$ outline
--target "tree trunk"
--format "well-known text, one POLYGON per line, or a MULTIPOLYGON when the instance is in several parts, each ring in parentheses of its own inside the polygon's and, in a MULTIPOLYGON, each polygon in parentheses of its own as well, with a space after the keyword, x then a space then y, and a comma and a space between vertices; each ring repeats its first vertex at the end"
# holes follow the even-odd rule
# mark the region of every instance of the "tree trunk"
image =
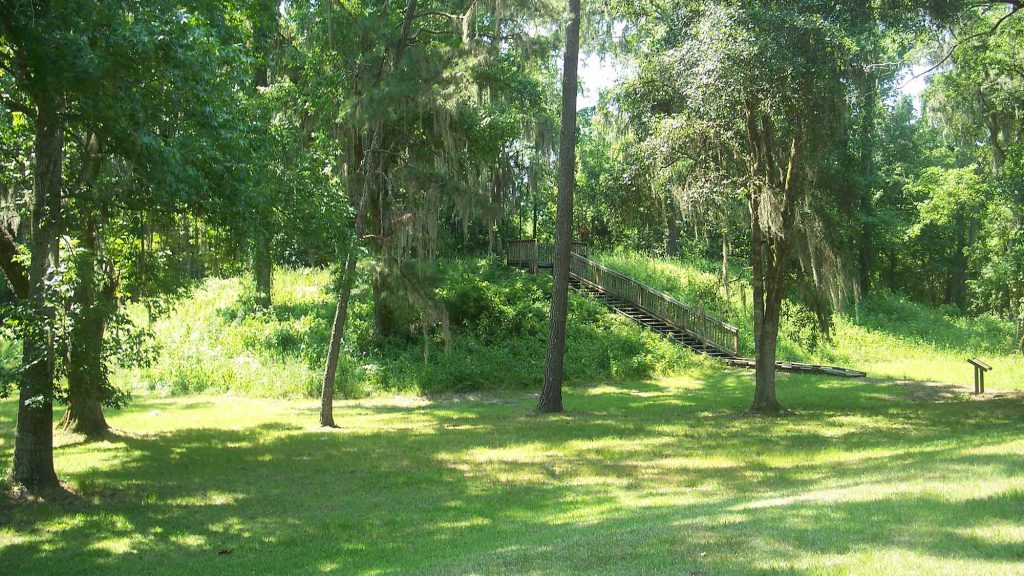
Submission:
POLYGON ((260 307, 268 308, 273 304, 271 299, 273 265, 270 250, 270 241, 265 231, 258 231, 254 242, 253 265, 256 293, 256 302, 260 307))
POLYGON ((968 271, 969 264, 968 251, 972 243, 972 236, 975 236, 974 230, 975 226, 974 221, 968 221, 968 216, 959 216, 956 223, 957 233, 957 240, 953 256, 953 267, 947 284, 946 297, 946 304, 952 304, 962 309, 966 306, 968 271))
POLYGON ((53 355, 47 333, 55 312, 45 295, 48 276, 50 272, 49 261, 53 242, 59 237, 64 140, 63 99, 49 94, 49 98, 38 98, 34 148, 35 154, 32 218, 31 225, 28 303, 36 325, 23 332, 23 363, 19 394, 18 417, 13 460, 13 480, 31 490, 53 488, 59 485, 53 462, 53 355))
POLYGON ((721 268, 723 293, 726 303, 731 302, 730 285, 729 258, 730 246, 727 226, 723 222, 722 237, 722 247, 721 268))
MULTIPOLYGON (((345 265, 339 289, 339 296, 329 341, 321 398, 320 424, 324 427, 336 427, 333 415, 333 399, 337 368, 347 320, 348 308, 357 270, 359 247, 358 243, 363 236, 365 218, 369 202, 370 188, 361 177, 356 179, 363 182, 363 190, 355 218, 355 237, 346 257, 345 265)), ((368 159, 362 157, 361 162, 360 174, 365 174, 368 159)))
POLYGON ((568 299, 569 268, 572 237, 573 200, 575 184, 576 106, 580 21, 580 0, 569 0, 570 20, 567 28, 562 90, 562 117, 560 141, 557 208, 556 215, 556 239, 553 257, 553 280, 546 368, 544 382, 538 405, 538 412, 549 413, 562 411, 562 386, 568 299))
POLYGON ((136 256, 136 265, 139 285, 132 296, 133 302, 140 296, 138 295, 145 293, 145 288, 147 268, 147 251, 148 223, 148 216, 144 213, 140 222, 139 233, 139 251, 136 256))
POLYGON ((859 195, 859 208, 862 219, 858 250, 859 254, 858 278, 859 288, 862 297, 868 296, 871 286, 871 277, 875 256, 875 226, 874 222, 875 214, 872 192, 874 177, 875 110, 877 89, 873 74, 864 79, 867 88, 863 89, 861 104, 864 115, 861 128, 862 138, 861 164, 864 178, 859 195))
POLYGON ((198 218, 194 218, 192 236, 193 240, 192 249, 192 263, 193 267, 191 271, 192 278, 199 279, 204 278, 205 272, 205 268, 201 258, 202 254, 202 247, 203 241, 201 224, 198 218))
POLYGON ((188 278, 195 279, 192 275, 193 266, 192 233, 188 214, 175 219, 178 229, 178 250, 177 254, 182 257, 183 274, 188 278))
POLYGON ((60 429, 80 433, 90 437, 100 437, 110 430, 101 408, 107 384, 103 364, 103 347, 105 326, 112 301, 96 290, 96 274, 97 224, 94 216, 87 210, 82 214, 83 226, 81 241, 81 249, 76 258, 77 285, 75 291, 76 317, 72 326, 68 370, 68 407, 58 426, 60 429))
POLYGON ((1024 318, 1019 317, 1016 321, 1017 343, 1017 351, 1024 354, 1024 318))
POLYGON ((1009 296, 1008 301, 1008 314, 1014 323, 1015 329, 1015 338, 1013 344, 1014 350, 1024 354, 1024 298, 1021 294, 1018 287, 1014 286, 1008 286, 1008 292, 1009 296))
POLYGON ((679 256, 679 223, 678 216, 674 200, 670 193, 666 200, 666 226, 667 230, 665 251, 667 256, 674 258, 679 256))
POLYGON ((761 228, 759 214, 759 199, 753 191, 750 198, 751 222, 751 253, 753 300, 755 364, 755 388, 754 401, 750 408, 751 412, 773 413, 778 412, 781 408, 776 399, 775 361, 778 327, 778 307, 773 316, 770 304, 775 293, 769 286, 771 256, 768 252, 768 243, 761 228))
POLYGON ((869 189, 861 192, 860 203, 860 209, 863 220, 861 232, 859 251, 859 267, 858 280, 861 297, 866 297, 870 291, 871 285, 870 281, 871 273, 874 263, 874 240, 875 228, 872 221, 873 215, 873 207, 869 189))
POLYGON ((1019 312, 1016 320, 1016 345, 1018 352, 1024 354, 1024 317, 1022 312, 1019 312))
MULTIPOLYGON (((1005 163, 1006 157, 1006 153, 1004 148, 1000 141, 999 135, 1000 131, 998 114, 995 110, 991 110, 988 115, 988 122, 989 142, 992 152, 992 172, 997 175, 1005 163)), ((987 69, 983 75, 987 84, 990 80, 990 73, 987 69)))
POLYGON ((894 292, 898 290, 897 277, 897 255, 894 249, 889 249, 888 282, 889 289, 894 292))
POLYGON ((780 323, 781 299, 781 286, 767 286, 763 293, 765 298, 762 302, 765 307, 762 317, 761 330, 755 332, 755 353, 756 357, 755 374, 755 387, 754 400, 749 411, 760 413, 773 414, 780 412, 782 408, 776 397, 776 371, 775 367, 777 351, 777 342, 780 323))
POLYGON ((538 239, 539 202, 538 195, 539 187, 533 189, 532 200, 532 230, 531 239, 536 240, 538 239))
POLYGON ((501 242, 499 236, 499 226, 505 219, 502 200, 501 187, 492 183, 489 209, 495 211, 488 218, 488 254, 492 255, 500 252, 501 246, 501 242))
POLYGON ((753 299, 755 358, 755 393, 750 412, 773 414, 783 409, 776 398, 776 370, 775 361, 782 300, 783 296, 787 250, 786 236, 794 225, 794 193, 800 147, 799 138, 793 137, 788 164, 784 172, 778 169, 773 154, 773 127, 770 121, 757 115, 755 103, 748 101, 747 120, 748 136, 754 156, 755 173, 764 175, 766 184, 775 188, 775 193, 784 195, 781 231, 766 231, 762 225, 761 210, 763 191, 755 187, 748 195, 751 224, 751 252, 753 299))
POLYGON ((383 300, 383 270, 379 270, 373 275, 372 282, 372 289, 371 293, 372 297, 374 326, 374 333, 378 339, 383 340, 389 336, 391 332, 385 309, 385 304, 383 300))
POLYGON ((84 435, 90 439, 101 438, 109 431, 109 425, 106 420, 102 408, 102 402, 94 396, 86 396, 81 394, 86 388, 85 386, 72 384, 69 375, 69 395, 68 406, 58 425, 59 429, 84 435))
POLYGON ((337 370, 347 317, 349 303, 358 261, 357 252, 357 247, 353 246, 346 257, 346 262, 339 292, 339 296, 330 337, 321 398, 320 425, 326 427, 336 427, 333 415, 333 397, 337 370))
MULTIPOLYGON (((261 88, 269 87, 271 78, 271 62, 275 60, 274 43, 279 33, 280 14, 278 10, 279 3, 273 0, 261 0, 252 4, 252 9, 256 12, 251 16, 255 46, 252 95, 258 96, 261 88)), ((272 239, 271 234, 267 227, 272 216, 264 214, 254 233, 252 260, 255 288, 255 301, 258 306, 268 308, 272 306, 272 286, 273 264, 271 252, 272 239)))

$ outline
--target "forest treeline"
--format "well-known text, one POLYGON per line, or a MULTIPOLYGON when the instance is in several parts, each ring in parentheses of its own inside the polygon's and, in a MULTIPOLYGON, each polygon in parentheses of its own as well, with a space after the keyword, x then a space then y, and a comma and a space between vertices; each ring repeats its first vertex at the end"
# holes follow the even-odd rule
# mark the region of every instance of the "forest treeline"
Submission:
MULTIPOLYGON (((331 268, 337 302, 322 388, 327 417, 353 287, 366 283, 372 295, 374 331, 381 339, 400 332, 446 334, 448 309, 432 288, 428 263, 439 255, 499 253, 513 238, 555 239, 557 148, 563 123, 562 58, 571 18, 562 2, 507 0, 170 1, 34 0, 0 6, 0 259, 3 338, 20 343, 22 362, 1 384, 19 399, 13 478, 28 486, 55 486, 52 453, 53 406, 67 404, 61 426, 95 436, 107 429, 102 410, 128 401, 108 378, 112 367, 147 364, 154 353, 145 330, 130 321, 125 304, 138 301, 158 315, 169 300, 206 276, 249 275, 255 308, 271 307, 273 269, 284 265, 331 268)), ((742 274, 753 288, 757 377, 754 409, 775 411, 774 359, 784 299, 798 299, 815 311, 822 331, 828 332, 832 313, 875 291, 886 290, 971 315, 989 314, 1017 323, 1017 347, 1024 346, 1024 68, 1024 18, 1019 1, 891 0, 857 3, 812 0, 711 2, 618 0, 582 7, 582 51, 612 56, 633 70, 594 107, 579 111, 574 173, 575 203, 566 231, 592 245, 720 260, 725 294, 742 274), (928 85, 917 101, 902 95, 910 73, 927 77, 928 85)))

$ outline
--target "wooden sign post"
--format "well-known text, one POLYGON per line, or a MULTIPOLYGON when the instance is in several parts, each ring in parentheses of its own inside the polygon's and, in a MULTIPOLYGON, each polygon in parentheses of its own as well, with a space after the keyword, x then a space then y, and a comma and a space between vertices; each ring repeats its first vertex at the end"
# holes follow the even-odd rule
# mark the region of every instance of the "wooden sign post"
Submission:
POLYGON ((993 368, 980 360, 972 358, 967 361, 974 366, 975 388, 975 394, 983 394, 985 390, 984 380, 985 372, 989 371, 993 368))

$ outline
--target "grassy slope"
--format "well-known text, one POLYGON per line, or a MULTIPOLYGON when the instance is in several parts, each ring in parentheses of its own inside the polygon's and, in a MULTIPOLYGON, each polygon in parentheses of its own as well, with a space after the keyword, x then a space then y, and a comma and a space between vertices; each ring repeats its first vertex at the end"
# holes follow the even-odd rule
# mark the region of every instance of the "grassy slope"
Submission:
MULTIPOLYGON (((176 394, 225 393, 255 397, 309 398, 318 394, 333 304, 326 271, 280 270, 275 279, 275 307, 261 314, 247 306, 242 283, 237 279, 210 279, 151 326, 162 349, 159 360, 151 369, 115 372, 115 382, 130 390, 176 394)), ((347 348, 338 382, 342 396, 531 388, 543 375, 549 278, 511 271, 492 261, 467 259, 442 262, 446 273, 438 291, 452 309, 454 337, 448 354, 443 354, 435 334, 429 363, 422 361, 422 340, 373 343, 368 288, 358 289, 347 337, 347 348)), ((833 339, 823 342, 813 333, 813 316, 799 306, 788 306, 780 345, 779 358, 844 365, 867 371, 871 376, 965 384, 973 382, 967 357, 980 356, 996 368, 986 379, 991 390, 1024 390, 1024 356, 1010 352, 1011 325, 988 318, 968 321, 882 293, 862 302, 858 308, 837 318, 833 339)), ((706 362, 606 311, 595 302, 573 296, 566 367, 570 385, 680 373, 706 362)), ((721 300, 716 274, 694 265, 625 253, 599 254, 595 258, 691 303, 704 302, 709 309, 742 328, 744 352, 751 355, 751 325, 739 295, 751 292, 734 289, 731 303, 721 300)), ((0 366, 17 364, 17 349, 0 341, 0 366)))
MULTIPOLYGON (((943 311, 912 303, 890 294, 879 294, 866 299, 856 309, 837 316, 832 341, 816 341, 810 327, 814 320, 808 311, 798 306, 788 306, 789 318, 784 319, 779 346, 780 359, 838 364, 866 371, 871 376, 973 385, 973 368, 965 362, 968 357, 980 357, 995 368, 986 378, 987 390, 1024 390, 1024 355, 1012 353, 1013 326, 989 317, 970 319, 946 315, 943 311)), ((731 303, 721 297, 718 274, 691 264, 626 253, 596 254, 595 259, 690 303, 704 302, 708 309, 740 328, 745 354, 752 355, 752 320, 743 311, 741 292, 749 302, 751 291, 734 289, 731 303)))
MULTIPOLYGON (((117 383, 132 390, 175 394, 230 393, 253 397, 309 398, 319 395, 326 345, 334 307, 327 272, 316 270, 278 270, 274 284, 274 305, 271 311, 257 312, 247 307, 242 283, 237 279, 210 279, 151 326, 162 349, 157 363, 149 369, 117 373, 117 383)), ((448 303, 453 328, 450 349, 444 354, 439 336, 433 336, 429 362, 424 363, 422 337, 381 343, 372 341, 372 311, 365 286, 357 290, 346 338, 346 352, 339 373, 340 393, 349 397, 397 393, 426 393, 529 388, 542 379, 546 348, 550 279, 544 275, 533 276, 484 260, 467 259, 443 262, 446 273, 437 291, 448 303)), ((705 363, 702 359, 608 311, 598 303, 573 296, 565 373, 570 383, 584 383, 669 373, 705 363)))
MULTIPOLYGON (((566 397, 569 415, 547 418, 532 416, 534 397, 519 391, 468 397, 347 401, 338 406, 339 431, 315 428, 316 402, 207 397, 141 400, 111 419, 119 435, 109 441, 82 445, 74 437, 58 436, 57 466, 78 494, 67 501, 11 506, 0 499, 0 565, 4 574, 287 574, 333 573, 340 574, 1020 574, 1024 563, 1024 408, 1019 399, 923 399, 920 390, 874 382, 784 376, 779 395, 797 414, 781 420, 738 416, 750 398, 749 376, 742 372, 716 370, 683 377, 571 389, 566 397)), ((9 466, 14 404, 0 401, 0 468, 9 466)))

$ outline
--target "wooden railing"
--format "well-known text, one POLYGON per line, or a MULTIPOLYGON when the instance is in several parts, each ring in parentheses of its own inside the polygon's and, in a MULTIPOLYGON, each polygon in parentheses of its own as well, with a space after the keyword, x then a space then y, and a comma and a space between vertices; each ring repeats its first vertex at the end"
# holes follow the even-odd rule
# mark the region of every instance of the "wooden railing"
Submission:
MULTIPOLYGON (((695 309, 656 289, 588 259, 588 248, 586 244, 573 242, 570 260, 570 273, 578 278, 591 284, 618 298, 643 309, 653 316, 691 333, 707 343, 727 352, 739 355, 739 329, 700 309, 695 309)), ((535 272, 540 268, 551 268, 553 261, 553 244, 540 243, 535 240, 519 240, 507 242, 507 263, 512 266, 526 267, 535 272)))
POLYGON ((660 291, 625 275, 610 269, 578 254, 572 254, 570 264, 570 272, 578 278, 592 284, 613 296, 639 307, 656 317, 693 334, 707 343, 739 356, 739 329, 726 323, 701 309, 695 309, 660 291))
MULTIPOLYGON (((535 240, 517 240, 508 242, 507 247, 507 264, 513 266, 523 266, 535 271, 539 268, 551 268, 553 260, 554 245, 549 243, 541 243, 535 240)), ((588 247, 585 243, 572 242, 572 253, 586 256, 588 252, 588 247)))

